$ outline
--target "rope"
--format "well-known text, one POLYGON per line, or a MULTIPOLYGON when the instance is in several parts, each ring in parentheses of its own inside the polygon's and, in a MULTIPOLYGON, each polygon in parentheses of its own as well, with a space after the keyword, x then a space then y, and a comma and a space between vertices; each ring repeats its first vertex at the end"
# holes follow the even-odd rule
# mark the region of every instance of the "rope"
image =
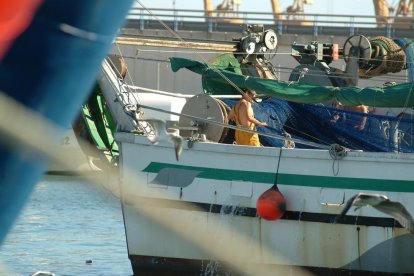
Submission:
MULTIPOLYGON (((216 73, 230 85, 238 91, 243 97, 245 94, 245 92, 219 70, 211 66, 210 65, 203 55, 202 55, 198 53, 197 54, 204 62, 207 65, 208 69, 213 71, 216 73)), ((169 32, 180 41, 184 43, 188 43, 181 37, 180 37, 178 33, 173 30, 163 21, 157 16, 153 14, 151 10, 146 7, 140 0, 136 0, 137 3, 144 9, 163 26, 169 32)), ((266 113, 266 110, 264 109, 259 105, 256 105, 261 109, 266 113)), ((247 79, 246 77, 244 81, 248 80, 247 79)), ((253 104, 257 104, 254 102, 253 100, 253 104)))
MULTIPOLYGON (((120 78, 121 74, 118 69, 113 62, 111 58, 107 58, 105 61, 108 65, 114 72, 116 76, 118 83, 118 88, 119 92, 116 95, 116 99, 123 104, 123 110, 125 114, 132 118, 134 126, 138 132, 143 132, 147 135, 153 135, 154 131, 151 125, 144 121, 140 121, 143 117, 143 112, 139 110, 136 106, 137 103, 139 103, 139 98, 134 94, 129 86, 125 82, 125 78, 120 78), (132 101, 130 97, 134 98, 134 102, 132 101)), ((126 73, 132 83, 132 79, 129 73, 129 70, 126 70, 126 73)), ((121 54, 120 58, 126 65, 125 61, 121 54)))
MULTIPOLYGON (((403 110, 402 109, 401 114, 405 112, 408 108, 408 101, 411 96, 412 91, 413 91, 414 86, 414 82, 411 86, 410 90, 405 102, 403 110)), ((396 126, 396 128, 398 128, 402 118, 402 116, 399 116, 396 126)))
MULTIPOLYGON (((405 54, 401 47, 400 47, 391 40, 387 38, 379 39, 379 44, 382 44, 381 50, 384 50, 379 57, 378 60, 382 61, 381 64, 383 64, 385 60, 388 67, 391 72, 396 72, 396 70, 402 70, 406 63, 406 59, 405 54)), ((207 64, 208 68, 212 70, 218 74, 226 81, 238 91, 243 95, 245 94, 241 89, 217 69, 209 65, 207 61, 202 57, 200 53, 199 54, 204 62, 207 64)), ((182 42, 185 42, 181 37, 163 22, 159 19, 148 9, 140 2, 142 1, 137 0, 138 4, 139 4, 145 9, 155 18, 171 33, 182 42)), ((285 136, 283 140, 287 140, 285 136)), ((372 68, 368 69, 372 71, 372 68)))
POLYGON ((281 160, 282 152, 283 148, 281 147, 280 149, 278 161, 277 167, 275 180, 274 184, 277 188, 278 181, 279 171, 281 160))
POLYGON ((339 172, 339 160, 343 159, 347 154, 347 152, 350 150, 338 144, 332 144, 329 148, 329 153, 331 157, 333 160, 332 168, 334 176, 337 176, 339 172), (335 167, 335 162, 337 165, 336 170, 335 167))
POLYGON ((373 50, 371 58, 367 65, 359 71, 361 77, 367 78, 382 75, 389 73, 395 73, 399 72, 405 68, 407 59, 404 50, 409 44, 405 45, 401 47, 395 42, 391 39, 383 36, 380 36, 375 38, 370 41, 371 47, 373 50))

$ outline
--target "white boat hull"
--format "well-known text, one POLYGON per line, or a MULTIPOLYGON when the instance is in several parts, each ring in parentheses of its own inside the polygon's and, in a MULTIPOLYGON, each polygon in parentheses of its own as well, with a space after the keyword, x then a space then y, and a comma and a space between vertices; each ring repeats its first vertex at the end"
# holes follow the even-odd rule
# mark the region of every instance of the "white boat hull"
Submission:
POLYGON ((341 160, 333 160, 327 150, 282 149, 195 142, 190 149, 185 145, 180 161, 176 161, 172 144, 166 143, 151 145, 144 136, 118 132, 116 138, 121 148, 121 187, 124 193, 123 209, 129 256, 135 273, 174 271, 181 273, 195 273, 227 270, 214 261, 219 259, 212 248, 233 248, 235 252, 244 250, 251 253, 247 266, 238 266, 242 273, 249 272, 254 273, 258 267, 282 268, 303 267, 318 274, 327 272, 348 274, 353 271, 362 271, 396 273, 414 273, 414 236, 390 217, 372 208, 351 209, 343 220, 334 222, 347 200, 358 192, 379 193, 405 205, 409 212, 414 212, 414 156, 409 154, 350 152, 341 160), (267 221, 258 217, 255 207, 258 197, 275 183, 286 200, 287 210, 281 220, 267 221), (212 247, 204 249, 185 234, 189 226, 206 232, 212 247), (153 213, 159 219, 180 222, 185 237, 181 236, 148 216, 153 213), (193 205, 176 205, 185 201, 193 205), (239 235, 246 238, 240 242, 239 235), (231 234, 224 233, 231 228, 231 234))

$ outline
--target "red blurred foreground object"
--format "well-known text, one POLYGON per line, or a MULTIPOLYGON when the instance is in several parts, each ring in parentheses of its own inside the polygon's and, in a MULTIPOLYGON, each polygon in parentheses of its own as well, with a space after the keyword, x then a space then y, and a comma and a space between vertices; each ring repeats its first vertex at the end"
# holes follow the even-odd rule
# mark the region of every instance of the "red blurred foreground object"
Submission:
POLYGON ((29 26, 38 7, 43 0, 1 0, 0 3, 0 60, 4 56, 14 40, 29 26))
POLYGON ((276 220, 282 217, 285 212, 286 208, 286 202, 283 196, 279 191, 275 185, 268 190, 263 193, 258 199, 256 206, 257 211, 260 216, 261 217, 267 220, 276 220))

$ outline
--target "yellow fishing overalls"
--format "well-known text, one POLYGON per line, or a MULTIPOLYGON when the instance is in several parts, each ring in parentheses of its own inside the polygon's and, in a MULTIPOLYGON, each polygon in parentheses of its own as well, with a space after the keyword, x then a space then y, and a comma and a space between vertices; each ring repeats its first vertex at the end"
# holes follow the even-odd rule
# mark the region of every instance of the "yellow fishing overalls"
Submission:
MULTIPOLYGON (((239 130, 236 130, 235 133, 236 143, 239 145, 260 146, 259 136, 255 133, 251 133, 239 130)), ((239 119, 239 115, 238 111, 239 107, 239 103, 237 103, 234 107, 234 112, 235 116, 236 124, 239 127, 244 127, 240 124, 239 119)), ((256 130, 255 125, 254 123, 250 123, 250 125, 249 129, 252 130, 256 130)))

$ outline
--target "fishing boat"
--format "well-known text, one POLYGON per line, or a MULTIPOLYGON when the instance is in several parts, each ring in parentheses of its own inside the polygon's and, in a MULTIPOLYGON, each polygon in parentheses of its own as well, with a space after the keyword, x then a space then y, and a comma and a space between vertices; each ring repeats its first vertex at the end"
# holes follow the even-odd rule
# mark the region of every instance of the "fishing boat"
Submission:
POLYGON ((128 85, 119 74, 119 70, 109 58, 103 64, 99 84, 111 114, 118 127, 115 137, 119 150, 120 178, 124 219, 129 256, 134 273, 220 274, 225 273, 254 274, 264 267, 274 272, 277 268, 287 272, 296 267, 319 274, 414 273, 414 235, 394 217, 373 208, 351 209, 345 216, 339 216, 350 198, 359 193, 387 196, 390 201, 398 202, 410 212, 414 212, 414 164, 411 109, 414 104, 412 95, 413 83, 386 83, 380 87, 357 87, 358 79, 411 68, 412 51, 408 40, 394 41, 385 38, 369 39, 361 35, 350 37, 343 46, 313 42, 306 45, 292 44, 292 55, 300 64, 294 68, 288 81, 280 81, 265 55, 276 48, 277 38, 275 33, 260 26, 251 26, 248 33, 238 41, 236 53, 221 55, 207 62, 174 57, 170 59, 173 71, 185 68, 202 75, 203 91, 195 95, 172 94, 128 85), (256 90, 259 99, 253 105, 257 119, 268 122, 268 127, 249 130, 230 124, 226 116, 239 97, 242 89, 256 90), (260 133, 262 147, 234 144, 233 130, 260 133), (170 137, 183 137, 182 154, 177 157, 177 146, 167 139, 156 143, 151 138, 164 131, 153 124, 155 119, 164 121, 170 137), (329 63, 341 57, 348 63, 345 70, 334 69, 329 63), (346 106, 371 106, 370 113, 353 112, 346 106), (186 237, 190 232, 199 232, 203 238, 186 237), (398 54, 394 59, 384 56, 388 52, 398 54), (241 251, 248 253, 243 260, 237 257, 241 251), (201 247, 199 243, 210 243, 209 248, 201 247), (226 257, 216 252, 227 252, 226 257))

